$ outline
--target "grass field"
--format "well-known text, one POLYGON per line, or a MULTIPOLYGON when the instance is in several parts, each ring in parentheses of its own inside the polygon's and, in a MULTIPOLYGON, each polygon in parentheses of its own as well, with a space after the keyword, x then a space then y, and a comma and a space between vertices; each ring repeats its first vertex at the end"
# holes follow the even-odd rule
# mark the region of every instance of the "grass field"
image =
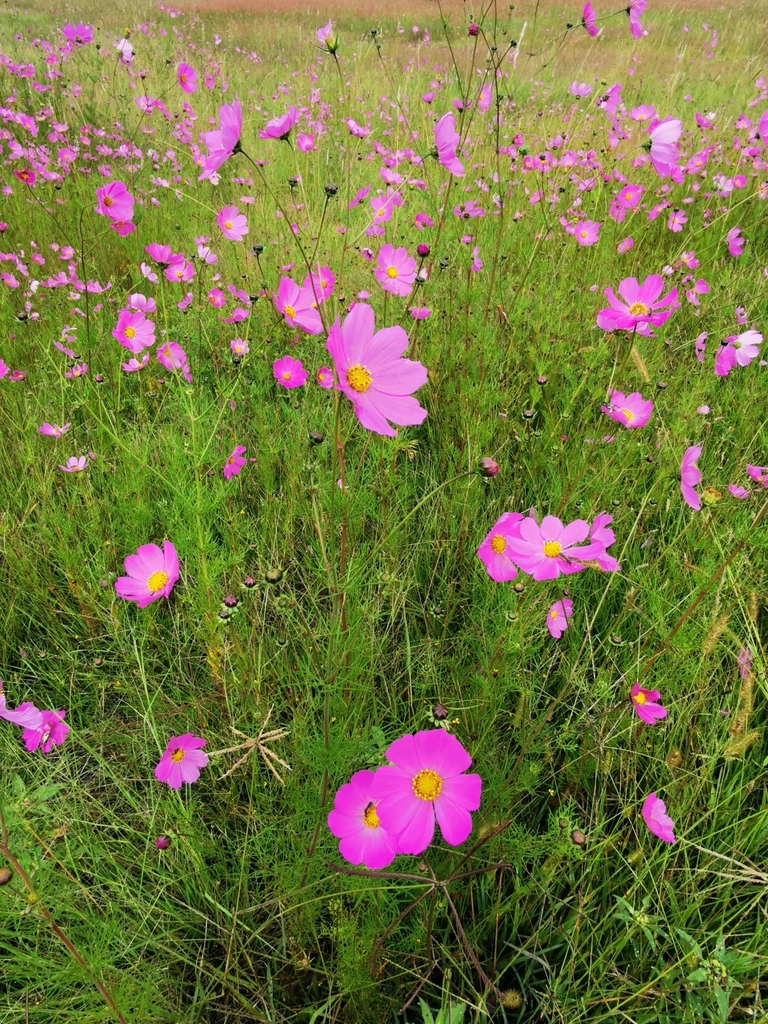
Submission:
POLYGON ((269 2, 79 5, 35 0, 0 10, 2 190, 0 210, 0 585, 0 810, 0 1024, 215 1022, 472 1024, 483 1022, 768 1022, 766 634, 767 372, 756 341, 768 317, 768 150, 767 29, 762 4, 650 3, 635 39, 626 12, 597 8, 599 37, 561 4, 330 4, 269 2), (424 731, 456 737, 483 783, 466 840, 434 842, 377 870, 346 860, 327 824, 338 790, 362 769, 379 772, 395 739, 424 731), (413 395, 427 417, 391 400, 394 438, 359 419, 375 363, 346 370, 325 345, 354 303, 370 305, 377 327, 403 330, 399 351, 429 371, 413 395), (546 538, 539 570, 518 556, 516 577, 495 581, 476 552, 488 534, 513 553, 520 537, 494 524, 507 512, 571 522, 611 515, 611 550, 582 557, 546 538), (649 305, 628 300, 635 326, 597 324, 623 279, 660 274, 678 301, 653 325, 649 305), (304 314, 320 328, 310 335, 274 300, 282 277, 302 286, 309 266, 328 268, 336 284, 304 314), (147 606, 124 599, 125 557, 167 541, 176 549, 179 575, 153 565, 147 606), (241 146, 210 180, 199 180, 223 104, 242 103, 241 146), (195 782, 173 789, 154 774, 164 752, 185 763, 176 737, 203 738, 209 761, 195 782), (435 121, 453 112, 462 177, 433 156, 435 121), (655 120, 682 122, 669 169, 648 162, 655 120), (647 426, 607 415, 612 389, 654 403, 647 426), (665 802, 676 842, 665 841, 641 813, 651 792, 665 802), (129 190, 131 216, 113 217, 96 193, 117 180, 129 190), (657 693, 668 715, 647 725, 630 695, 634 685, 657 693), (27 726, 2 711, 28 703, 66 719, 27 726), (140 307, 156 332, 144 350, 123 327, 140 307), (697 497, 681 493, 681 463, 699 446, 697 497), (259 134, 293 105, 299 118, 284 140, 259 134), (275 360, 302 360, 307 382, 289 389, 275 360), (81 21, 94 27, 93 42, 67 41, 60 28, 81 21), (335 55, 314 34, 332 17, 339 40, 335 55), (567 600, 573 610, 559 639, 547 629, 567 600), (181 91, 179 63, 199 74, 196 92, 181 91), (245 238, 230 241, 234 216, 247 217, 245 238), (324 366, 346 390, 316 383, 324 366))

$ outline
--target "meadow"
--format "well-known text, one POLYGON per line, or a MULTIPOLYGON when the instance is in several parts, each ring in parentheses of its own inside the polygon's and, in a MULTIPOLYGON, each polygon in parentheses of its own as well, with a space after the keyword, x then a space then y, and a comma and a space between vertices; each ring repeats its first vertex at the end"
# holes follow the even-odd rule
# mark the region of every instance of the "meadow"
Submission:
POLYGON ((768 1022, 767 576, 768 452, 763 326, 768 318, 768 34, 761 3, 537 4, 437 2, 312 7, 261 0, 94 4, 32 0, 0 10, 0 436, 0 1023, 395 1024, 768 1022))

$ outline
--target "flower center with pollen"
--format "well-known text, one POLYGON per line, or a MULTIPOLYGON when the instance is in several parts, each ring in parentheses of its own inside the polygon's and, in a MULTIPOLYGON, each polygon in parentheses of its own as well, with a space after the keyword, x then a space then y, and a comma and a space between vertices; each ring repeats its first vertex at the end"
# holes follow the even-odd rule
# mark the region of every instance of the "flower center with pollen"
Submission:
POLYGON ((363 822, 367 827, 372 829, 380 827, 380 821, 376 811, 374 802, 369 802, 363 813, 363 822))
POLYGON ((135 329, 131 327, 127 327, 124 332, 126 337, 129 339, 132 339, 136 333, 135 329))
POLYGON ((390 279, 394 279, 398 276, 398 272, 397 267, 391 266, 386 271, 387 275, 390 279))
POLYGON ((232 222, 230 221, 226 221, 225 224, 226 229, 231 230, 232 228, 232 222))
POLYGON ((164 588, 168 582, 169 576, 163 571, 156 571, 151 574, 147 580, 147 587, 152 593, 156 593, 164 588))
POLYGON ((558 541, 545 541, 543 548, 544 555, 548 557, 557 557, 562 552, 562 547, 558 541))
POLYGON ((629 307, 629 313, 634 316, 643 316, 648 315, 649 311, 648 307, 643 302, 634 302, 629 307))
POLYGON ((632 422, 635 417, 634 413, 626 408, 619 411, 624 415, 628 424, 632 422))
POLYGON ((500 535, 495 535, 491 541, 491 548, 494 553, 499 554, 503 553, 507 546, 506 540, 500 535))
POLYGON ((433 769, 424 769, 415 775, 412 781, 412 788, 415 796, 422 800, 430 802, 434 801, 440 795, 443 785, 443 780, 433 769))
POLYGON ((284 316, 291 318, 295 318, 295 309, 289 305, 284 306, 284 316))
POLYGON ((365 393, 368 389, 372 381, 371 375, 365 367, 356 363, 346 371, 347 382, 352 389, 359 393, 365 393))
POLYGON ((105 206, 110 207, 113 205, 113 200, 111 197, 107 196, 103 198, 103 202, 105 206))
POLYGON ((185 752, 183 748, 176 748, 171 755, 171 760, 176 763, 177 763, 183 760, 185 756, 185 752))
POLYGON ((647 703, 647 699, 646 695, 642 692, 638 692, 633 698, 634 702, 640 705, 644 705, 647 703))

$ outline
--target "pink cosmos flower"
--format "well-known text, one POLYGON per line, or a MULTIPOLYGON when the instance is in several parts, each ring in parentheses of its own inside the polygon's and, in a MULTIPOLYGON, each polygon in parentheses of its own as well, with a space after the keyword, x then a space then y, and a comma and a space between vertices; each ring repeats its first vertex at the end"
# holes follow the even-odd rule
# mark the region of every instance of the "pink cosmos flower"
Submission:
POLYGON ((455 177, 463 177, 466 169, 457 156, 456 149, 459 143, 459 135, 456 130, 453 112, 448 112, 434 125, 434 135, 439 163, 455 177))
POLYGON ((177 82, 182 91, 188 94, 196 92, 198 81, 198 76, 195 70, 189 64, 182 62, 177 66, 177 82))
POLYGON ((331 389, 334 385, 334 378, 332 370, 327 367, 321 367, 317 372, 316 379, 317 383, 322 387, 326 389, 331 389))
POLYGON ((736 366, 747 366, 760 355, 759 347, 763 340, 763 335, 755 330, 749 330, 739 335, 730 336, 722 343, 715 357, 715 373, 719 376, 727 376, 732 368, 736 366))
POLYGON ((595 561, 600 569, 607 572, 619 571, 621 567, 615 557, 607 553, 607 548, 615 544, 615 532, 609 528, 612 521, 612 516, 604 511, 595 517, 590 528, 589 539, 603 545, 604 552, 595 556, 595 561))
POLYGON ((761 467, 748 464, 746 467, 748 476, 764 487, 768 489, 768 467, 761 467))
POLYGON ((746 240, 741 234, 740 228, 736 227, 728 231, 726 238, 729 254, 733 257, 738 257, 743 253, 746 240))
POLYGON ((577 98, 586 98, 592 93, 592 87, 585 83, 581 83, 574 81, 569 88, 570 93, 577 98))
POLYGON ((346 124, 350 133, 355 137, 360 138, 366 138, 371 130, 358 124, 352 117, 347 119, 346 124))
POLYGON ((337 39, 333 30, 332 22, 330 19, 327 24, 316 31, 316 37, 320 47, 331 53, 335 53, 338 46, 337 39))
POLYGON ((97 212, 115 221, 128 222, 132 220, 134 209, 134 200, 126 185, 121 181, 114 181, 96 190, 97 212))
POLYGON ((409 307, 409 312, 412 318, 416 320, 423 320, 428 318, 432 312, 428 307, 414 307, 409 307))
POLYGON ((208 756, 201 749, 207 742, 203 739, 189 733, 176 737, 171 737, 154 773, 158 781, 167 783, 170 788, 180 790, 182 783, 192 784, 199 778, 200 770, 208 765, 208 756))
POLYGON ((570 574, 580 571, 585 567, 581 563, 593 560, 604 553, 604 545, 594 540, 582 546, 578 546, 589 537, 590 525, 584 520, 576 520, 564 527, 558 517, 544 516, 540 526, 533 517, 528 516, 519 525, 519 536, 510 538, 509 542, 510 556, 521 570, 536 580, 552 579, 558 577, 561 573, 570 574))
POLYGON ((155 323, 148 319, 142 311, 132 311, 124 309, 119 312, 117 324, 110 334, 134 355, 138 354, 155 343, 155 323))
POLYGON ((92 25, 81 23, 72 24, 68 23, 61 28, 62 33, 68 42, 74 45, 83 45, 92 42, 94 37, 92 25))
POLYGON ((70 730, 63 720, 66 714, 64 710, 53 711, 49 710, 42 710, 42 721, 39 727, 33 727, 27 726, 22 733, 22 738, 25 744, 26 750, 30 752, 41 749, 44 754, 48 754, 54 746, 63 745, 70 730))
POLYGON ((88 462, 88 457, 83 455, 79 457, 71 456, 67 461, 65 466, 59 465, 58 468, 62 471, 68 473, 78 473, 83 471, 87 468, 88 462))
POLYGON ((372 870, 383 868, 391 864, 398 851, 394 838, 381 824, 377 811, 377 804, 372 795, 375 772, 363 770, 355 773, 348 783, 340 787, 334 799, 334 808, 328 816, 328 826, 332 834, 340 839, 338 852, 349 862, 356 865, 361 864, 372 870))
POLYGON ((520 538, 519 525, 525 517, 520 513, 511 512, 502 514, 486 536, 477 550, 477 555, 484 564, 488 575, 497 582, 505 582, 515 579, 518 574, 517 568, 509 553, 509 538, 520 538))
POLYGON ((297 122, 299 116, 297 108, 291 105, 287 113, 274 118, 268 121, 264 129, 259 132, 260 139, 288 140, 290 132, 297 122))
POLYGON ((273 362, 273 375, 279 385, 288 389, 296 388, 303 386, 306 381, 308 374, 300 360, 293 359, 291 356, 287 355, 273 362))
POLYGON ((320 305, 333 294, 336 279, 330 267, 317 264, 310 273, 307 274, 303 283, 302 288, 311 294, 318 305, 320 305))
POLYGON ((728 486, 729 493, 735 498, 742 500, 749 498, 750 494, 749 490, 738 485, 730 484, 728 486))
POLYGON ((209 179, 228 158, 240 150, 240 138, 242 131, 242 111, 238 98, 231 105, 223 104, 219 110, 219 128, 206 133, 202 133, 202 137, 208 149, 208 155, 203 164, 203 170, 197 180, 209 179))
POLYGON ((646 278, 641 286, 635 277, 623 279, 619 286, 618 291, 624 302, 618 300, 609 286, 604 292, 611 307, 599 311, 596 323, 605 331, 632 330, 641 325, 650 324, 656 326, 663 324, 680 305, 677 299, 677 289, 673 288, 662 300, 660 298, 664 285, 662 275, 654 274, 646 278))
POLYGON ((37 729, 42 727, 43 721, 43 712, 30 702, 25 702, 13 709, 8 709, 3 689, 2 679, 0 682, 0 718, 16 725, 24 729, 28 728, 37 729))
POLYGON ((645 799, 642 809, 642 816, 648 828, 653 834, 666 843, 674 844, 676 840, 674 832, 674 822, 666 813, 666 804, 653 792, 645 799))
POLYGON ((315 147, 315 137, 310 133, 299 133, 296 138, 296 146, 301 152, 306 153, 313 151, 315 147))
POLYGON ((67 423, 62 426, 55 425, 45 422, 38 428, 38 432, 44 435, 58 438, 64 436, 70 428, 71 423, 67 423))
POLYGON ((149 360, 149 353, 146 352, 140 361, 133 357, 126 362, 121 363, 121 368, 126 372, 136 372, 144 368, 147 364, 149 360))
POLYGON ((599 231, 602 223, 589 220, 580 220, 575 227, 575 236, 578 243, 583 246, 590 246, 596 243, 599 239, 599 231))
POLYGON ((185 283, 193 279, 195 275, 195 269, 193 263, 181 256, 165 269, 164 276, 171 282, 180 284, 185 283))
POLYGON ((691 446, 685 452, 681 466, 681 490, 684 501, 695 510, 701 510, 701 498, 694 488, 701 482, 701 473, 696 464, 702 450, 700 446, 691 446))
POLYGON ((159 346, 156 353, 158 362, 166 369, 171 370, 183 369, 188 362, 186 354, 184 350, 178 343, 172 342, 165 342, 159 346))
POLYGON ((650 104, 642 104, 631 109, 630 116, 634 121, 642 123, 642 122, 649 121, 654 118, 656 114, 655 107, 650 104))
POLYGON ((566 598, 553 603, 549 609, 547 615, 546 625, 552 637, 559 640, 568 627, 568 619, 572 616, 573 604, 571 600, 566 598))
POLYGON ((675 233, 681 232, 688 219, 685 215, 683 211, 675 210, 670 215, 668 221, 668 229, 675 233))
POLYGON ((124 564, 128 576, 116 578, 114 586, 118 596, 128 601, 135 601, 140 609, 161 598, 168 598, 175 583, 179 576, 179 562, 175 547, 171 542, 165 540, 162 549, 153 543, 140 546, 135 554, 128 555, 125 559, 124 564))
POLYGON ((211 306, 215 308, 223 308, 227 302, 227 294, 218 288, 213 288, 208 293, 207 297, 211 306))
POLYGON ((145 251, 158 266, 164 269, 172 263, 176 259, 184 259, 178 254, 173 254, 171 246, 157 243, 151 243, 145 247, 145 251))
POLYGON ((332 358, 338 382, 336 386, 353 402, 355 414, 362 425, 368 430, 391 437, 398 436, 388 421, 401 426, 417 425, 423 422, 428 414, 411 395, 427 382, 427 370, 422 364, 401 357, 408 347, 408 336, 400 326, 393 326, 374 333, 375 323, 373 309, 365 303, 357 303, 348 313, 342 326, 338 317, 330 331, 325 347, 332 358))
POLYGON ((660 696, 660 691, 643 689, 636 682, 631 689, 631 701, 634 709, 640 719, 647 725, 654 725, 657 721, 666 717, 668 713, 667 709, 658 703, 660 696))
POLYGON ((612 389, 609 393, 610 406, 601 406, 601 410, 613 420, 622 424, 626 427, 632 429, 641 428, 648 423, 655 403, 649 400, 644 400, 641 393, 635 392, 627 395, 612 389))
POLYGON ((584 6, 582 16, 582 25, 587 31, 590 36, 597 36, 599 31, 597 27, 597 18, 594 10, 589 0, 584 6))
POLYGON ((242 356, 246 354, 250 351, 248 343, 245 340, 237 338, 230 341, 230 348, 235 356, 242 356))
POLYGON ((241 241, 248 232, 247 220, 245 215, 239 214, 237 206, 225 206, 219 212, 217 218, 217 224, 221 230, 225 238, 234 241, 241 241))
POLYGON ((630 28, 633 38, 638 39, 643 35, 643 31, 640 19, 644 13, 647 5, 647 0, 630 0, 628 9, 630 28))
POLYGON ((479 246, 474 246, 472 253, 472 263, 469 269, 473 272, 478 273, 482 270, 484 264, 479 255, 479 246))
POLYGON ((617 251, 619 254, 623 254, 631 250, 634 246, 634 242, 632 237, 627 237, 619 243, 617 247, 617 251))
POLYGON ((291 278, 281 277, 277 295, 273 294, 273 300, 278 311, 284 316, 286 323, 293 327, 297 327, 309 334, 314 335, 320 334, 323 329, 322 321, 318 312, 312 291, 305 288, 300 288, 291 278))
POLYGON ((153 298, 148 298, 140 293, 134 293, 129 296, 128 300, 128 304, 131 309, 137 310, 146 313, 156 313, 156 304, 153 298))
POLYGON ((383 290, 390 292, 398 296, 406 296, 411 293, 416 276, 417 263, 415 259, 409 256, 406 247, 395 248, 390 244, 386 244, 380 249, 374 273, 383 290))
POLYGON ((228 458, 223 468, 223 474, 226 480, 230 480, 234 476, 239 475, 243 467, 247 464, 247 460, 242 457, 248 449, 244 446, 237 445, 228 458))
POLYGON ((439 728, 404 736, 392 743, 385 754, 391 764, 378 769, 372 781, 371 793, 381 825, 393 836, 398 852, 419 855, 432 843, 436 819, 446 843, 454 846, 463 843, 470 835, 472 828, 471 812, 480 807, 482 781, 478 774, 464 774, 472 763, 471 758, 456 737, 439 728))
POLYGON ((671 175, 672 167, 676 165, 678 150, 677 144, 682 132, 682 121, 668 117, 657 124, 650 133, 650 154, 651 162, 658 175, 663 178, 671 175))
MULTIPOLYGON (((80 363, 73 366, 65 372, 65 378, 70 379, 76 379, 85 375, 88 370, 88 365, 84 363, 80 363)), ((15 373, 19 373, 21 371, 15 371, 15 373)))

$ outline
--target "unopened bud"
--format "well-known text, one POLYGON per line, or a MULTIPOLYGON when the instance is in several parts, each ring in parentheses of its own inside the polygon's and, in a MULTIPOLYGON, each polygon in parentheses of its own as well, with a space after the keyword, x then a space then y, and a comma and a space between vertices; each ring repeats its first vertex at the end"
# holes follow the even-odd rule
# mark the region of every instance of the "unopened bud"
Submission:
POLYGON ((499 465, 492 459, 488 457, 484 457, 480 459, 478 468, 481 475, 487 478, 495 477, 499 471, 499 465))
POLYGON ((155 845, 158 850, 163 850, 167 849, 170 845, 170 838, 164 835, 159 835, 155 841, 155 845))
POLYGON ((429 245, 423 243, 417 244, 417 253, 420 258, 424 258, 428 257, 430 253, 430 249, 429 245))
POLYGON ((276 568, 266 571, 265 578, 266 582, 270 584, 277 584, 282 580, 283 574, 281 570, 276 568))
POLYGON ((447 719, 449 713, 446 707, 440 703, 437 703, 432 709, 432 715, 437 721, 441 721, 447 719))
POLYGON ((477 23, 472 22, 468 27, 468 36, 473 37, 477 37, 479 33, 479 27, 477 23))

